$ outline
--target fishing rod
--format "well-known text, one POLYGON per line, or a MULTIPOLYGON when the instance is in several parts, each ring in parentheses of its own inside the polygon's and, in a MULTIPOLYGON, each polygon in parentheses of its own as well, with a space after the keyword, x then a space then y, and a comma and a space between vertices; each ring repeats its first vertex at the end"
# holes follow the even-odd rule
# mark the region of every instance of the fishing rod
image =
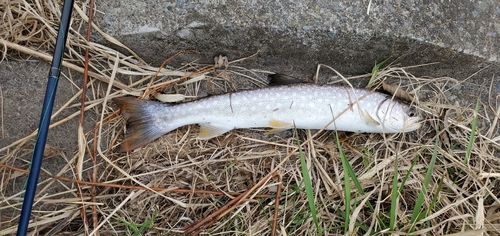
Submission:
POLYGON ((30 171, 28 177, 21 213, 18 225, 17 236, 26 236, 30 218, 40 171, 46 142, 57 88, 64 51, 66 41, 68 33, 73 4, 74 0, 65 0, 64 2, 59 29, 56 41, 54 54, 50 68, 46 90, 38 131, 32 156, 30 171))

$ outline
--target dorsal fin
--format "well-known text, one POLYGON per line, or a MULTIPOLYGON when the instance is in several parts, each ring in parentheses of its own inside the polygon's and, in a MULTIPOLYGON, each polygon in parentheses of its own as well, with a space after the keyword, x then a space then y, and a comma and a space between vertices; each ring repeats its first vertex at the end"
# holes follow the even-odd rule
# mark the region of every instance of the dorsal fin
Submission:
POLYGON ((269 86, 274 86, 287 85, 299 83, 303 83, 307 82, 294 77, 282 74, 270 74, 272 75, 268 75, 269 81, 269 86))

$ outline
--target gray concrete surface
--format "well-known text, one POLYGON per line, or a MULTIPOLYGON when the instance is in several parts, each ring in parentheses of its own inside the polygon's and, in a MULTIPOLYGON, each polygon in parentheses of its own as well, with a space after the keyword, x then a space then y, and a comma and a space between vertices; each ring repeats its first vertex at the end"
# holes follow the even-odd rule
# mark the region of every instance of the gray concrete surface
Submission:
MULTIPOLYGON (((249 1, 209 0, 189 1, 185 0, 169 1, 141 1, 117 0, 115 1, 98 1, 99 7, 103 14, 98 15, 102 26, 108 33, 117 36, 154 32, 157 41, 174 36, 180 41, 190 44, 236 47, 232 49, 245 50, 248 44, 257 48, 269 46, 275 41, 282 42, 298 40, 312 51, 325 51, 324 44, 344 38, 361 38, 365 40, 376 37, 403 38, 419 41, 473 55, 492 61, 498 61, 500 57, 500 1, 431 1, 427 0, 359 1, 344 0, 338 1, 313 1, 309 0, 279 1, 253 0, 249 1)), ((333 47, 329 51, 336 51, 333 47)))
MULTIPOLYGON (((157 65, 181 49, 193 49, 197 52, 179 56, 172 63, 178 63, 194 60, 212 64, 214 55, 225 54, 230 60, 252 54, 260 50, 259 56, 244 62, 243 66, 268 70, 307 78, 313 75, 318 63, 328 64, 347 76, 370 72, 373 65, 389 57, 400 65, 413 65, 431 62, 442 62, 436 65, 410 71, 418 75, 449 76, 462 81, 480 70, 457 91, 457 95, 470 101, 464 106, 473 106, 474 98, 486 91, 492 79, 498 88, 500 69, 500 1, 453 1, 405 0, 383 1, 349 1, 314 1, 306 0, 282 1, 178 0, 174 1, 146 0, 105 0, 97 2, 95 21, 101 29, 120 40, 135 51, 149 63, 157 65)), ((5 137, 0 139, 0 148, 37 128, 48 68, 48 62, 10 62, 2 61, 0 65, 0 84, 3 90, 5 137)), ((76 124, 69 124, 58 131, 54 131, 49 138, 49 144, 66 148, 76 147, 76 124)), ((56 100, 56 106, 61 106, 74 91, 69 84, 61 82, 56 100)), ((110 45, 94 31, 93 41, 110 45)))
POLYGON ((312 54, 311 59, 315 58, 323 63, 335 63, 340 60, 367 57, 371 59, 375 53, 380 57, 407 52, 417 51, 419 42, 425 43, 432 47, 449 49, 495 62, 500 61, 500 2, 494 0, 473 2, 465 0, 453 1, 408 0, 380 1, 352 1, 348 0, 334 1, 313 1, 309 0, 277 1, 253 0, 249 1, 207 0, 189 1, 185 0, 169 1, 154 0, 148 1, 114 0, 116 1, 98 1, 98 7, 103 14, 97 14, 97 20, 104 30, 114 36, 125 39, 130 45, 134 45, 146 57, 154 61, 161 59, 164 53, 186 48, 199 50, 203 53, 225 51, 236 57, 262 50, 263 55, 275 55, 286 54, 293 57, 312 54))
MULTIPOLYGON (((41 61, 27 61, 23 62, 7 61, 0 62, 0 70, 1 108, 3 112, 1 119, 3 126, 0 127, 0 149, 19 139, 29 135, 38 128, 39 121, 46 88, 48 72, 50 67, 49 63, 41 61)), ((75 153, 77 145, 77 135, 78 119, 74 119, 50 130, 47 142, 48 146, 53 148, 54 151, 61 151, 68 157, 75 153)), ((61 76, 56 94, 56 100, 53 112, 55 112, 79 90, 71 84, 77 84, 81 85, 81 75, 71 72, 70 74, 66 68, 61 72, 67 76, 61 76)), ((27 160, 31 159, 31 154, 34 142, 34 137, 16 150, 10 149, 16 152, 18 156, 23 156, 27 160)), ((55 170, 51 173, 56 173, 61 165, 65 164, 65 160, 58 158, 50 158, 45 160, 44 167, 55 170)), ((79 108, 72 108, 64 110, 51 122, 56 122, 79 110, 79 108)), ((94 126, 95 122, 95 115, 91 112, 86 112, 87 118, 85 125, 86 130, 94 126)), ((29 167, 28 163, 19 161, 15 166, 27 168, 29 167)))
MULTIPOLYGON (((329 65, 345 75, 355 75, 370 72, 374 64, 388 58, 401 66, 437 62, 441 64, 411 71, 417 75, 437 76, 448 76, 461 80, 466 78, 485 67, 490 67, 476 77, 489 80, 500 72, 500 1, 480 1, 473 3, 467 0, 451 1, 406 0, 384 1, 351 1, 347 0, 327 1, 298 0, 294 1, 245 1, 211 0, 144 1, 116 0, 112 1, 99 1, 97 6, 100 11, 96 16, 96 21, 104 31, 119 39, 150 63, 157 65, 178 51, 184 49, 194 49, 197 53, 180 55, 172 64, 194 60, 211 64, 214 56, 221 54, 227 55, 229 59, 244 57, 259 51, 259 56, 244 62, 246 67, 263 69, 307 78, 313 75, 319 62, 329 65)), ((94 40, 106 44, 102 37, 95 35, 94 40)))

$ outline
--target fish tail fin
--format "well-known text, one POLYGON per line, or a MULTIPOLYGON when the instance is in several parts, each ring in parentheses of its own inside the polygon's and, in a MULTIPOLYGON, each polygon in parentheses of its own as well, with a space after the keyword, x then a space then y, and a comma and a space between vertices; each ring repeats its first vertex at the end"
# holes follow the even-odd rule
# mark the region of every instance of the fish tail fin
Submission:
POLYGON ((124 152, 130 151, 140 147, 158 138, 168 132, 158 128, 155 124, 155 115, 153 112, 157 106, 163 106, 167 104, 157 102, 144 100, 132 97, 119 97, 112 100, 121 107, 121 112, 127 123, 128 129, 128 133, 122 142, 119 151, 124 152))

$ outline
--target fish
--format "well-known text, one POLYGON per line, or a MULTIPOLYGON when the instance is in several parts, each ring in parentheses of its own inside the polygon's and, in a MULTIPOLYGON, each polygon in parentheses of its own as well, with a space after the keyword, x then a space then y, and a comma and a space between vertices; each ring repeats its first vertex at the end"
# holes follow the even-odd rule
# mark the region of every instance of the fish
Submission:
POLYGON ((200 128, 198 139, 209 139, 220 135, 234 129, 257 128, 272 128, 266 133, 272 133, 294 128, 301 129, 322 129, 354 132, 359 133, 391 133, 408 132, 416 130, 421 126, 419 117, 410 105, 396 99, 389 95, 374 91, 349 87, 330 85, 320 85, 307 83, 281 86, 267 87, 251 90, 247 90, 211 96, 193 101, 176 104, 171 104, 148 100, 144 100, 133 97, 119 97, 112 99, 121 109, 121 113, 127 123, 128 132, 121 144, 119 151, 124 152, 136 149, 152 141, 169 132, 186 125, 199 124, 200 128))

